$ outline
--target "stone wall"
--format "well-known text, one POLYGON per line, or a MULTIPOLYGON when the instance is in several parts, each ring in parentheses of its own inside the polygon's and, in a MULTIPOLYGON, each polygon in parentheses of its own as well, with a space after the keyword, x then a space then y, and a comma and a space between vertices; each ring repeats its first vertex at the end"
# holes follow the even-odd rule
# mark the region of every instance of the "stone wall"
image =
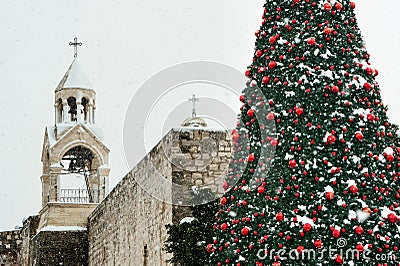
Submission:
MULTIPOLYGON (((231 154, 231 136, 227 132, 219 130, 196 130, 183 128, 181 129, 172 131, 172 135, 174 140, 174 152, 171 157, 172 159, 172 177, 174 183, 185 185, 190 189, 193 186, 210 188, 214 193, 218 194, 223 193, 222 184, 229 162, 231 154)), ((175 205, 173 208, 173 222, 178 222, 183 218, 187 216, 191 216, 189 209, 185 207, 175 205)), ((183 197, 178 193, 174 193, 172 197, 183 197)))
POLYGON ((20 230, 16 230, 12 231, 0 232, 0 265, 4 266, 19 265, 20 258, 19 255, 20 248, 22 243, 21 239, 20 230))
POLYGON ((29 218, 23 221, 23 226, 20 232, 22 242, 21 244, 20 257, 20 261, 22 265, 31 265, 33 264, 32 255, 32 242, 31 240, 36 234, 39 223, 39 216, 30 216, 29 218))
POLYGON ((41 265, 45 266, 54 265, 66 265, 83 266, 87 265, 88 259, 88 239, 86 231, 41 231, 32 238, 32 249, 31 253, 32 257, 32 261, 29 265, 41 265))
MULTIPOLYGON (((153 162, 157 162, 158 169, 166 179, 171 180, 171 167, 169 162, 161 151, 163 146, 159 143, 132 171, 131 170, 94 211, 89 217, 89 265, 149 265, 167 265, 166 261, 170 257, 162 249, 162 244, 167 237, 164 225, 172 222, 172 209, 171 205, 154 198, 147 194, 143 188, 137 184, 136 179, 146 180, 149 175, 153 162)), ((153 186, 155 190, 163 191, 163 187, 153 186)))
POLYGON ((191 129, 180 129, 170 131, 135 168, 130 171, 89 217, 89 265, 115 265, 156 266, 171 265, 166 262, 171 256, 163 251, 164 242, 167 238, 165 225, 177 221, 190 214, 187 208, 178 206, 173 206, 149 195, 148 191, 161 196, 165 201, 169 202, 179 196, 167 186, 163 185, 161 178, 179 184, 185 185, 189 191, 193 185, 207 185, 215 191, 221 186, 214 178, 224 174, 229 161, 231 149, 230 135, 223 131, 215 131, 191 129), (143 184, 148 188, 142 189, 143 184))

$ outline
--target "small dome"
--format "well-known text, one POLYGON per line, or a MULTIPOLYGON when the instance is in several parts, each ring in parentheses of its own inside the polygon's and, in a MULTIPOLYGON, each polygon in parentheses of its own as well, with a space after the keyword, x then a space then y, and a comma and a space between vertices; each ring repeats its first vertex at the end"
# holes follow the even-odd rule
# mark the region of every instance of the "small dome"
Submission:
POLYGON ((203 118, 197 117, 193 117, 185 119, 181 125, 183 127, 207 127, 207 124, 203 118))

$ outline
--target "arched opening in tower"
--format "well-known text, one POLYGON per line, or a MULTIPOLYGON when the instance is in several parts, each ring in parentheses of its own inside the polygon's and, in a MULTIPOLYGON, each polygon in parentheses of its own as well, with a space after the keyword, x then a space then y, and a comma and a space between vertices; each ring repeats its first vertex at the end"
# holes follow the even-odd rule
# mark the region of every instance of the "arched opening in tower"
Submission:
POLYGON ((86 124, 88 121, 88 105, 89 101, 85 98, 83 97, 81 100, 82 105, 82 109, 84 121, 86 124))
POLYGON ((61 162, 62 170, 59 179, 59 202, 82 203, 94 203, 98 202, 98 184, 96 184, 97 169, 100 164, 94 154, 89 149, 82 146, 76 146, 67 151, 63 156, 61 162))
POLYGON ((67 101, 69 108, 68 112, 69 116, 70 123, 71 122, 76 122, 77 120, 77 107, 76 98, 74 97, 69 97, 67 101))

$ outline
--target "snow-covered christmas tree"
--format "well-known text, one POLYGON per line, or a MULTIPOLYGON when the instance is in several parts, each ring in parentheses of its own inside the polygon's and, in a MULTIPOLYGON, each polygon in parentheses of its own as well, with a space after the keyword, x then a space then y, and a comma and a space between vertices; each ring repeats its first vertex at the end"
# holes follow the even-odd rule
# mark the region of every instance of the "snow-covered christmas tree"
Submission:
POLYGON ((249 82, 241 97, 243 104, 239 123, 233 134, 235 149, 227 179, 224 184, 227 194, 222 198, 214 227, 215 237, 214 242, 207 245, 212 265, 400 265, 400 207, 400 178, 399 141, 396 126, 390 123, 386 114, 387 108, 382 102, 379 87, 375 79, 379 72, 369 63, 370 56, 364 45, 354 12, 355 4, 347 0, 282 0, 265 2, 261 29, 256 31, 257 40, 253 62, 246 72, 249 82), (268 121, 275 122, 276 134, 273 133, 268 121), (265 113, 262 109, 269 105, 270 111, 265 113))

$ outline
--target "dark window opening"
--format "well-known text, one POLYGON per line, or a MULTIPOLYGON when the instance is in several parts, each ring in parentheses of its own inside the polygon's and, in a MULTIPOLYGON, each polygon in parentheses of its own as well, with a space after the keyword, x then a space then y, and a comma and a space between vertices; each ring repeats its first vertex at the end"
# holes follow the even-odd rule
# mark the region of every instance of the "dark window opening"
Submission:
POLYGON ((67 101, 68 103, 69 108, 68 112, 70 117, 70 122, 76 122, 77 120, 77 109, 76 98, 72 97, 69 97, 67 101))

